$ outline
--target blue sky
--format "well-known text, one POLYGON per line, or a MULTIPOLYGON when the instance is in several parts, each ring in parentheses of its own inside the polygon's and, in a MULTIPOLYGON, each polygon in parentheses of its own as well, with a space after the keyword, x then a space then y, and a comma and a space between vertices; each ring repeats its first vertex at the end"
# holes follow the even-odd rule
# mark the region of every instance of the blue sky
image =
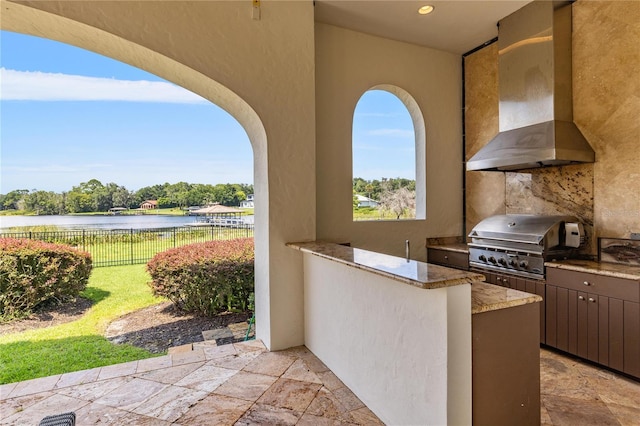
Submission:
MULTIPOLYGON (((134 67, 76 47, 37 37, 2 31, 0 35, 0 194, 20 189, 61 192, 94 178, 104 183, 114 182, 132 191, 148 185, 185 181, 193 183, 253 183, 252 149, 245 131, 229 114, 199 96, 134 67)), ((406 109, 396 97, 386 92, 374 91, 367 93, 356 106, 353 132, 354 176, 370 179, 385 177, 414 177, 414 143, 412 123, 406 109)))

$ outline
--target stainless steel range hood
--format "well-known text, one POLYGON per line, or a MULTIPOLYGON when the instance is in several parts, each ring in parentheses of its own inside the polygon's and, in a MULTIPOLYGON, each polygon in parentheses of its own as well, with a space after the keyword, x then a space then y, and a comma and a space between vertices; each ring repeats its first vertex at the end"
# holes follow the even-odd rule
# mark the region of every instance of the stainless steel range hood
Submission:
POLYGON ((479 170, 502 171, 590 162, 595 162, 595 153, 583 135, 573 122, 572 95, 571 35, 572 29, 571 2, 536 0, 500 21, 498 42, 499 52, 499 134, 473 156, 467 163, 467 170, 479 170))

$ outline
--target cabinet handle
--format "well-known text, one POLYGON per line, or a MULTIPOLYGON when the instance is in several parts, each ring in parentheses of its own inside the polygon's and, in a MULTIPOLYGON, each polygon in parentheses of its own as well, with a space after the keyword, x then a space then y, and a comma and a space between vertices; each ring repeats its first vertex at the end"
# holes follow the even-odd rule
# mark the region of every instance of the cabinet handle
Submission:
POLYGON ((446 254, 444 257, 445 260, 448 260, 448 256, 446 254))
POLYGON ((504 283, 508 283, 508 279, 506 278, 504 278, 503 281, 504 283))
POLYGON ((589 300, 588 298, 589 302, 595 303, 597 301, 593 298, 589 298, 589 300))
POLYGON ((580 300, 584 300, 586 299, 582 296, 578 296, 578 299, 580 300))
POLYGON ((587 281, 585 281, 582 283, 586 286, 590 286, 592 284, 587 281))

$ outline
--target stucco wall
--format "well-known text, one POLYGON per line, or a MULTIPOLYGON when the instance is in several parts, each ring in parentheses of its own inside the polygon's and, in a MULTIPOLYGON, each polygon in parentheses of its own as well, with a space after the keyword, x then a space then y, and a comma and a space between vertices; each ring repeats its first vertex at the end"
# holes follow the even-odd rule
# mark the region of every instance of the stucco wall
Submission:
MULTIPOLYGON (((257 334, 271 350, 303 344, 302 261, 283 244, 290 241, 315 239, 315 147, 314 40, 313 6, 311 1, 271 1, 261 3, 261 20, 252 20, 252 2, 207 1, 203 2, 132 1, 74 1, 2 2, 1 29, 42 36, 92 50, 138 67, 178 84, 210 100, 230 112, 245 128, 253 145, 256 195, 256 294, 257 334)), ((203 150, 202 155, 214 157, 216 152, 203 150)))
MULTIPOLYGON (((480 172, 467 172, 467 225, 469 229, 482 219, 493 214, 506 213, 554 214, 573 214, 585 224, 591 239, 588 250, 596 254, 596 237, 611 237, 628 238, 631 232, 640 232, 640 174, 637 167, 640 162, 640 43, 640 1, 590 1, 580 0, 573 4, 573 111, 574 121, 583 133, 596 153, 596 163, 543 169, 534 169, 520 173, 480 172)), ((466 104, 466 135, 467 159, 497 133, 498 114, 498 54, 497 45, 493 44, 465 58, 466 104)))
POLYGON ((462 229, 461 56, 411 44, 389 40, 316 22, 316 74, 317 238, 338 242, 349 242, 355 246, 400 256, 404 255, 405 240, 411 240, 411 257, 422 260, 426 258, 424 246, 426 237, 460 236, 462 229), (352 222, 352 119, 357 102, 366 91, 380 84, 394 85, 406 91, 415 99, 423 114, 426 128, 426 220, 352 222))
POLYGON ((435 289, 422 289, 311 254, 304 254, 305 276, 305 324, 306 346, 322 361, 386 424, 399 425, 462 425, 471 423, 471 284, 435 289))

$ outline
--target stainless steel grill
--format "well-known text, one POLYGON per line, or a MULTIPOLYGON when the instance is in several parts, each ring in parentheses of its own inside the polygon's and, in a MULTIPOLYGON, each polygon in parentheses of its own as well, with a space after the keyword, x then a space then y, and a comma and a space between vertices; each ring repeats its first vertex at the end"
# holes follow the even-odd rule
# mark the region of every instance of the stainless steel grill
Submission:
POLYGON ((501 215, 487 218, 477 224, 469 235, 472 242, 468 244, 469 250, 469 265, 473 267, 512 274, 537 279, 545 279, 544 261, 555 260, 577 257, 580 243, 584 242, 582 227, 574 216, 501 215), (572 238, 567 239, 566 224, 571 224, 572 233, 578 232, 578 235, 571 235, 572 238))

